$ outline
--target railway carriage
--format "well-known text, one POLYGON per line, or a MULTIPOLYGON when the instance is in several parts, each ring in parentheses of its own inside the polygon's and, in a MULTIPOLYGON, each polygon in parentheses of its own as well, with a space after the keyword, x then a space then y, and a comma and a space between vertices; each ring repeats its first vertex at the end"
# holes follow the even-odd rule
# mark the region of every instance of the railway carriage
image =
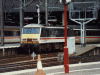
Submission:
MULTIPOLYGON (((64 41, 64 27, 48 27, 36 24, 33 25, 32 23, 32 27, 31 26, 31 24, 24 26, 23 30, 24 29, 22 36, 23 34, 22 44, 27 45, 27 46, 30 45, 34 44, 34 46, 35 46, 39 46, 35 44, 39 44, 44 45, 40 47, 44 48, 45 51, 47 47, 48 49, 48 50, 52 50, 50 48, 59 48, 59 44, 58 43, 60 43, 62 45, 61 43, 64 43, 61 41, 64 41), (29 29, 28 31, 27 27, 28 28, 35 28, 33 29, 31 34, 28 34, 29 29), (31 38, 31 36, 35 38, 33 40, 32 38, 32 42, 31 40, 30 36, 31 38), (46 48, 45 43, 47 46, 46 48), (28 37, 25 36, 28 35, 28 37), (54 42, 59 42, 57 43, 56 43, 54 42), (32 44, 30 43, 33 42, 32 44), (49 45, 50 47, 49 49, 49 45), (55 46, 56 44, 56 47, 55 46)), ((18 26, 4 26, 4 43, 19 43, 20 41, 20 27, 18 26)), ((92 26, 87 26, 86 33, 86 43, 100 43, 100 29, 95 27, 96 26, 90 27, 92 26)), ((75 25, 76 26, 69 25, 68 30, 68 37, 70 36, 74 36, 75 38, 75 43, 76 43, 80 44, 81 40, 80 33, 80 27, 79 27, 75 25)), ((1 36, 0 38, 0 44, 1 42, 1 36)), ((1 30, 0 31, 0 37, 1 35, 1 30)), ((62 48, 60 45, 60 49, 62 48)), ((34 47, 36 48, 38 47, 34 47)), ((1 26, 0 28, 1 29, 1 26)))
MULTIPOLYGON (((20 41, 20 29, 19 28, 21 27, 17 26, 4 26, 4 43, 19 43, 20 41)), ((0 44, 1 42, 1 25, 0 27, 0 44)))
MULTIPOLYGON (((100 43, 100 29, 98 28, 94 28, 96 27, 92 28, 90 27, 86 29, 86 43, 100 43)), ((78 44, 82 41, 81 40, 80 34, 81 35, 80 33, 81 29, 77 28, 73 28, 75 39, 75 43, 79 43, 78 44)))
MULTIPOLYGON (((40 50, 47 51, 45 50, 51 51, 53 49, 58 49, 63 50, 64 44, 64 27, 51 27, 43 26, 39 24, 29 24, 25 26, 24 26, 22 31, 22 35, 20 36, 22 36, 21 41, 23 42, 21 42, 23 46, 24 44, 25 48, 26 46, 30 48, 34 48, 36 50, 42 51, 40 50)), ((68 37, 72 36, 73 31, 72 28, 68 27, 67 31, 69 31, 67 33, 68 37)))

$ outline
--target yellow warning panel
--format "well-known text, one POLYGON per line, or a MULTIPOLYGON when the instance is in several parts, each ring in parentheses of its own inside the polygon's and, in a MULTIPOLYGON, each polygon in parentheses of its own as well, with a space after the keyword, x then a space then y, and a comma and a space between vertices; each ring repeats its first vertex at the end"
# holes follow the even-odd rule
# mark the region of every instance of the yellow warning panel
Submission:
POLYGON ((39 38, 39 34, 22 34, 22 38, 39 38))

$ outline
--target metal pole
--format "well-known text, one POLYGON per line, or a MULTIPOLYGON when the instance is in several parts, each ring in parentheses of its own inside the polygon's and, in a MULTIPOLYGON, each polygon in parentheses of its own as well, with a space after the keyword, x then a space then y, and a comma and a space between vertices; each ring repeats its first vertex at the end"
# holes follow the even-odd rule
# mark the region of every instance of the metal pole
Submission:
POLYGON ((82 43, 81 41, 82 47, 84 47, 86 46, 85 40, 86 42, 86 37, 85 39, 86 36, 85 25, 83 21, 82 26, 82 35, 81 33, 82 39, 81 37, 82 43))
POLYGON ((48 11, 47 0, 45 0, 45 24, 48 25, 48 11))
POLYGON ((64 12, 62 12, 62 27, 64 24, 64 12))
POLYGON ((38 7, 37 11, 38 15, 38 24, 40 24, 40 8, 38 3, 37 7, 38 7))
POLYGON ((85 23, 83 21, 81 24, 81 47, 85 47, 86 45, 86 30, 85 23))
POLYGON ((84 22, 84 43, 85 45, 83 46, 86 46, 86 26, 84 22))
POLYGON ((27 20, 27 25, 28 23, 28 18, 27 20))
POLYGON ((3 47, 3 56, 5 56, 5 49, 3 47))
POLYGON ((21 42, 21 36, 23 24, 24 19, 23 21, 23 7, 22 0, 20 0, 20 6, 19 4, 20 10, 20 44, 21 42))
POLYGON ((1 46, 4 46, 4 23, 3 10, 3 0, 0 0, 0 19, 1 31, 1 46))
POLYGON ((26 5, 25 7, 26 1, 27 0, 24 0, 24 8, 26 11, 26 5))
POLYGON ((81 45, 82 43, 82 22, 81 24, 81 45))
POLYGON ((84 21, 83 23, 83 47, 84 45, 84 21))
POLYGON ((81 47, 83 47, 83 42, 84 38, 83 35, 84 37, 83 32, 84 32, 83 25, 83 21, 81 24, 81 47))
POLYGON ((67 40, 67 5, 64 5, 64 20, 65 26, 64 24, 65 28, 64 30, 65 40, 64 53, 64 61, 65 73, 69 73, 69 57, 68 53, 67 40))

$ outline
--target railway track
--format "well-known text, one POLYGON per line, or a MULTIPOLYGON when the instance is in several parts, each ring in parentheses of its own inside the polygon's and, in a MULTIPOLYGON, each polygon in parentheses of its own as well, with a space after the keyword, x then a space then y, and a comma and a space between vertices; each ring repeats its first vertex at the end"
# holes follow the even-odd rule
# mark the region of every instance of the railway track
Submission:
POLYGON ((16 57, 6 58, 0 59, 0 64, 4 64, 14 62, 27 60, 31 60, 33 58, 30 56, 26 56, 25 55, 16 57))
MULTIPOLYGON (((37 56, 36 56, 34 61, 33 58, 30 56, 24 55, 16 57, 12 58, 14 57, 9 58, 5 57, 5 59, 3 56, 3 59, 0 59, 0 72, 4 72, 18 70, 31 68, 36 68, 37 66, 36 67, 37 63, 37 56)), ((44 64, 45 67, 47 65, 47 61, 49 64, 49 62, 53 63, 51 62, 54 58, 55 62, 57 59, 57 54, 59 53, 52 53, 48 54, 41 54, 41 58, 43 59, 41 59, 44 64), (56 59, 56 60, 55 61, 55 59, 56 59), (45 62, 46 62, 46 63, 45 64, 45 62)))
MULTIPOLYGON (((19 55, 16 57, 7 57, 9 58, 5 57, 1 58, 0 60, 0 64, 4 64, 9 63, 21 61, 29 60, 34 59, 30 56, 32 55, 19 55)), ((44 54, 41 54, 41 58, 46 58, 53 57, 57 57, 58 53, 58 52, 54 53, 44 54)), ((37 56, 34 58, 37 59, 37 56)))
MULTIPOLYGON (((25 61, 15 62, 12 63, 0 64, 0 72, 10 71, 17 70, 25 69, 32 68, 36 68, 37 66, 37 60, 29 60, 25 61)), ((41 59, 44 67, 49 66, 53 63, 54 65, 54 61, 56 65, 57 61, 57 57, 52 57, 54 58, 45 58, 41 59)))
MULTIPOLYGON (((22 58, 22 57, 18 57, 18 59, 20 59, 19 61, 17 60, 17 61, 12 62, 13 60, 16 60, 14 58, 11 58, 10 60, 5 60, 6 62, 8 62, 8 63, 0 63, 0 73, 2 73, 2 72, 16 71, 16 70, 31 69, 32 68, 33 69, 33 68, 37 68, 37 57, 35 57, 35 60, 32 60, 32 57, 31 56, 27 56, 22 58), (25 59, 26 57, 31 58, 29 60, 25 59), (22 59, 24 58, 24 60, 21 60, 22 59), (11 62, 10 60, 12 60, 11 62), (9 63, 8 61, 10 61, 9 63), (20 58, 21 58, 21 59, 20 58), (21 60, 21 61, 20 60, 21 60)), ((44 54, 41 55, 42 65, 43 65, 43 67, 48 67, 49 66, 63 65, 64 64, 64 62, 60 62, 58 61, 58 57, 57 57, 58 53, 44 54)), ((93 62, 93 61, 100 61, 100 56, 90 56, 90 57, 74 57, 69 59, 69 62, 70 64, 79 63, 80 61, 82 64, 83 62, 93 62)), ((4 60, 4 59, 0 60, 0 62, 2 61, 3 62, 2 60, 4 60)))

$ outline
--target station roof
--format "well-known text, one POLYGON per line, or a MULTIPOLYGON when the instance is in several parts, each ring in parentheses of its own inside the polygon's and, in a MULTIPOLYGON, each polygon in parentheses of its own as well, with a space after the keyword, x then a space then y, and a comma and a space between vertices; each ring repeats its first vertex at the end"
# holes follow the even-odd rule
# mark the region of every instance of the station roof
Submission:
MULTIPOLYGON (((38 2, 34 0, 23 0, 23 5, 25 8, 24 7, 24 12, 37 12, 36 6, 39 2, 40 5, 40 11, 43 12, 45 11, 45 0, 38 0, 40 1, 38 2), (30 4, 31 1, 35 1, 31 3, 30 4), (26 4, 27 6, 28 7, 25 6, 26 4)), ((3 0, 4 10, 4 11, 9 12, 19 12, 19 5, 20 1, 18 0, 3 0)), ((64 8, 63 10, 64 6, 64 5, 61 4, 59 0, 48 0, 48 11, 51 11, 49 12, 54 11, 64 11, 64 8)), ((72 2, 83 2, 96 1, 100 2, 100 0, 72 0, 72 2)))
MULTIPOLYGON (((6 10, 6 12, 19 12, 19 4, 20 3, 19 0, 3 0, 4 1, 4 10, 6 10)), ((48 11, 63 11, 63 8, 64 6, 60 3, 59 0, 48 0, 48 11)), ((38 4, 38 2, 33 0, 34 2, 31 3, 31 4, 29 4, 32 0, 23 0, 23 7, 26 7, 24 8, 24 12, 37 12, 36 5, 38 4), (27 5, 27 7, 25 5, 27 5), (29 5, 28 4, 29 4, 29 5)), ((40 4, 40 11, 43 12, 45 11, 45 0, 39 0, 39 4, 40 4)))

